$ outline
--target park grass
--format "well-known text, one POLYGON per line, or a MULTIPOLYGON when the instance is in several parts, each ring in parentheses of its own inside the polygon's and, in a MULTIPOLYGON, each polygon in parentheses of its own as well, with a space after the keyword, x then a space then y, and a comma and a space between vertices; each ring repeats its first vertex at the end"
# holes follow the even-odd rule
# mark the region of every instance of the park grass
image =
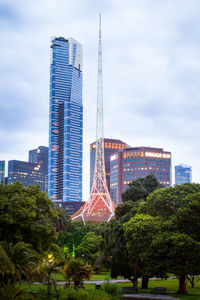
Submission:
MULTIPOLYGON (((167 294, 173 296, 171 297, 177 298, 183 300, 200 300, 200 281, 196 284, 195 288, 191 288, 189 283, 187 286, 188 295, 184 295, 176 294, 176 293, 178 289, 178 280, 176 279, 168 279, 166 280, 160 279, 149 280, 149 287, 147 290, 141 289, 141 281, 139 281, 139 286, 138 284, 139 292, 140 293, 150 293, 153 288, 158 287, 166 287, 167 291, 167 294)), ((46 292, 46 287, 43 286, 38 284, 33 284, 27 285, 29 284, 23 284, 23 288, 26 290, 30 290, 34 291, 45 290, 46 292)), ((98 294, 98 290, 95 290, 95 285, 91 280, 91 283, 85 284, 84 285, 85 289, 93 294, 98 294)), ((125 287, 132 286, 132 282, 119 282, 117 283, 118 287, 125 287)), ((61 291, 63 290, 64 292, 64 283, 63 285, 59 285, 57 289, 61 291)), ((117 297, 116 300, 118 299, 117 297)))
MULTIPOLYGON (((103 280, 105 281, 115 279, 117 278, 112 278, 110 277, 110 273, 108 272, 101 272, 101 274, 97 274, 93 273, 90 278, 91 281, 99 281, 103 280)), ((60 282, 64 281, 64 282, 66 281, 61 273, 57 273, 56 276, 57 281, 60 282)), ((118 276, 117 279, 123 279, 123 277, 118 276)))

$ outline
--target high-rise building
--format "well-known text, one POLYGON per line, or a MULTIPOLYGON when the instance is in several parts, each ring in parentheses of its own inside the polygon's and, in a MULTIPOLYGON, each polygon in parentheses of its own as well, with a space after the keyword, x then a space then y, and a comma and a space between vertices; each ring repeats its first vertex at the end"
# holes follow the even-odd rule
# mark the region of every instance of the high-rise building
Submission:
POLYGON ((78 42, 71 38, 56 37, 52 38, 51 47, 50 83, 50 102, 49 125, 49 150, 48 195, 53 201, 65 206, 67 202, 76 201, 82 201, 82 145, 83 123, 82 88, 82 46, 78 42))
POLYGON ((0 161, 0 184, 5 184, 5 161, 0 161))
POLYGON ((184 184, 185 183, 191 183, 192 179, 192 170, 191 166, 187 166, 186 164, 179 164, 181 165, 176 165, 175 168, 175 184, 180 185, 184 184))
POLYGON ((117 151, 119 152, 111 156, 110 163, 110 192, 112 200, 114 201, 116 205, 121 203, 121 195, 122 193, 132 181, 140 177, 145 177, 149 174, 152 173, 156 176, 158 180, 163 186, 167 187, 171 185, 171 153, 165 151, 161 148, 143 147, 136 147, 119 150, 117 151))
POLYGON ((46 187, 47 181, 46 183, 46 178, 48 174, 48 147, 43 146, 39 146, 37 149, 31 150, 29 152, 29 162, 16 160, 10 160, 8 163, 8 184, 11 184, 16 181, 19 181, 23 183, 25 187, 27 187, 31 184, 34 185, 39 184, 41 188, 42 191, 47 191, 46 187))
POLYGON ((29 151, 29 162, 31 163, 35 163, 40 165, 40 170, 47 175, 48 173, 48 156, 49 148, 44 146, 40 146, 36 149, 32 150, 29 151))
POLYGON ((38 164, 15 160, 12 160, 8 161, 8 184, 11 184, 17 181, 19 181, 23 183, 25 187, 27 187, 31 184, 34 185, 39 184, 40 186, 42 191, 45 191, 45 175, 40 169, 40 165, 38 164))
MULTIPOLYGON (((109 192, 110 192, 110 159, 111 155, 112 155, 119 150, 130 146, 120 140, 116 139, 112 139, 104 138, 104 154, 105 164, 106 180, 109 192)), ((96 147, 96 142, 92 142, 94 143, 90 144, 90 192, 92 187, 93 182, 95 165, 96 147)))

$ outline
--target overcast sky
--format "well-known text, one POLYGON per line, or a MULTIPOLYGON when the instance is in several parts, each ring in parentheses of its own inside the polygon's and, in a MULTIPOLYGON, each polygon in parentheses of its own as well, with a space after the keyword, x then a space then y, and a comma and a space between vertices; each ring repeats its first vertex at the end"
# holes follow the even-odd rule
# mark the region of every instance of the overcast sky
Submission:
POLYGON ((0 160, 8 160, 12 159, 27 160, 29 150, 41 145, 48 146, 49 100, 50 38, 54 36, 73 37, 83 45, 83 95, 84 117, 83 200, 87 200, 89 193, 89 144, 95 140, 96 99, 98 30, 98 13, 102 11, 103 51, 104 107, 104 136, 108 138, 115 138, 120 139, 132 146, 145 146, 160 147, 172 152, 172 170, 175 164, 184 163, 192 166, 192 177, 194 182, 200 182, 200 162, 199 158, 200 140, 200 0, 105 0, 99 1, 87 0, 0 0, 0 160))

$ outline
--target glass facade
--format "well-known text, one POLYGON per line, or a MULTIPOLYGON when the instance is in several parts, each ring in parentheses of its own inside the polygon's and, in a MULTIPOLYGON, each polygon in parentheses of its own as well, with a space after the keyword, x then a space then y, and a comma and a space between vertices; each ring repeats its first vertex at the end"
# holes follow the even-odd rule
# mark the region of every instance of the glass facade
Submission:
POLYGON ((38 164, 26 162, 25 161, 11 160, 12 161, 8 161, 8 184, 11 184, 15 182, 15 181, 19 181, 23 183, 25 187, 27 187, 31 184, 34 185, 39 184, 41 189, 41 190, 45 191, 45 176, 43 172, 41 172, 40 167, 38 164))
POLYGON ((40 169, 46 176, 48 173, 48 156, 49 148, 44 146, 40 146, 36 149, 32 150, 29 151, 29 162, 32 163, 36 163, 40 165, 40 169))
POLYGON ((82 88, 82 46, 72 38, 67 39, 61 37, 52 39, 51 48, 50 83, 50 100, 49 123, 49 154, 48 177, 48 194, 51 200, 60 202, 73 201, 82 201, 82 146, 83 124, 82 88))
POLYGON ((179 165, 175 166, 175 184, 180 185, 184 184, 185 183, 191 183, 192 179, 192 170, 191 166, 189 166, 182 164, 184 165, 179 165))
POLYGON ((146 177, 148 174, 153 173, 161 184, 165 187, 171 186, 171 153, 163 151, 164 150, 160 148, 140 147, 135 148, 131 148, 120 150, 115 155, 111 156, 110 163, 110 191, 111 197, 116 204, 121 203, 121 195, 122 193, 132 181, 140 177, 146 177))
POLYGON ((3 184, 5 183, 5 161, 0 161, 0 183, 3 184))

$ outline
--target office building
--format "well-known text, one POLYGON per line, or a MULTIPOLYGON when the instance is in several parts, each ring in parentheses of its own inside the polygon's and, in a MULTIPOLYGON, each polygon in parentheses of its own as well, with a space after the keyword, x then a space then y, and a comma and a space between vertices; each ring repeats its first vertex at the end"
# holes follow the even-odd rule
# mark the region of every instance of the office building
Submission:
POLYGON ((163 186, 167 187, 171 185, 171 153, 165 151, 161 148, 143 147, 136 147, 118 150, 118 152, 111 156, 110 163, 110 194, 113 201, 117 204, 121 203, 121 195, 122 193, 132 181, 140 177, 145 177, 149 174, 152 173, 156 176, 158 180, 163 186))
MULTIPOLYGON (((110 190, 110 157, 119 150, 130 146, 120 140, 116 139, 111 139, 105 138, 104 141, 104 154, 105 164, 106 180, 109 192, 110 190)), ((96 142, 92 142, 94 143, 90 144, 90 192, 92 187, 94 175, 95 162, 96 148, 96 142)))
POLYGON ((0 161, 0 184, 5 184, 5 161, 0 161))
POLYGON ((50 83, 50 101, 49 124, 49 149, 48 194, 53 201, 65 207, 67 202, 78 201, 82 201, 82 151, 83 117, 82 94, 82 46, 78 42, 71 38, 66 39, 62 37, 52 38, 51 47, 50 83))
POLYGON ((44 146, 40 146, 36 149, 32 150, 29 151, 29 162, 31 163, 35 163, 40 165, 40 171, 44 173, 46 175, 48 175, 48 156, 49 148, 44 146))
POLYGON ((37 149, 31 150, 29 152, 29 162, 16 160, 12 160, 8 162, 8 184, 11 184, 16 181, 19 181, 23 183, 25 187, 27 187, 31 184, 34 185, 39 184, 41 188, 42 191, 47 191, 46 186, 47 185, 46 178, 48 174, 48 151, 49 151, 48 147, 43 146, 39 146, 37 149))
POLYGON ((23 161, 15 160, 12 160, 8 161, 8 184, 11 184, 17 181, 19 181, 23 183, 25 187, 27 187, 31 184, 34 185, 39 184, 42 191, 45 191, 45 177, 44 173, 40 170, 40 166, 39 164, 31 163, 23 161))
POLYGON ((192 179, 192 170, 191 166, 187 166, 186 164, 179 164, 181 165, 176 165, 175 168, 175 184, 180 185, 186 183, 191 183, 192 179))

